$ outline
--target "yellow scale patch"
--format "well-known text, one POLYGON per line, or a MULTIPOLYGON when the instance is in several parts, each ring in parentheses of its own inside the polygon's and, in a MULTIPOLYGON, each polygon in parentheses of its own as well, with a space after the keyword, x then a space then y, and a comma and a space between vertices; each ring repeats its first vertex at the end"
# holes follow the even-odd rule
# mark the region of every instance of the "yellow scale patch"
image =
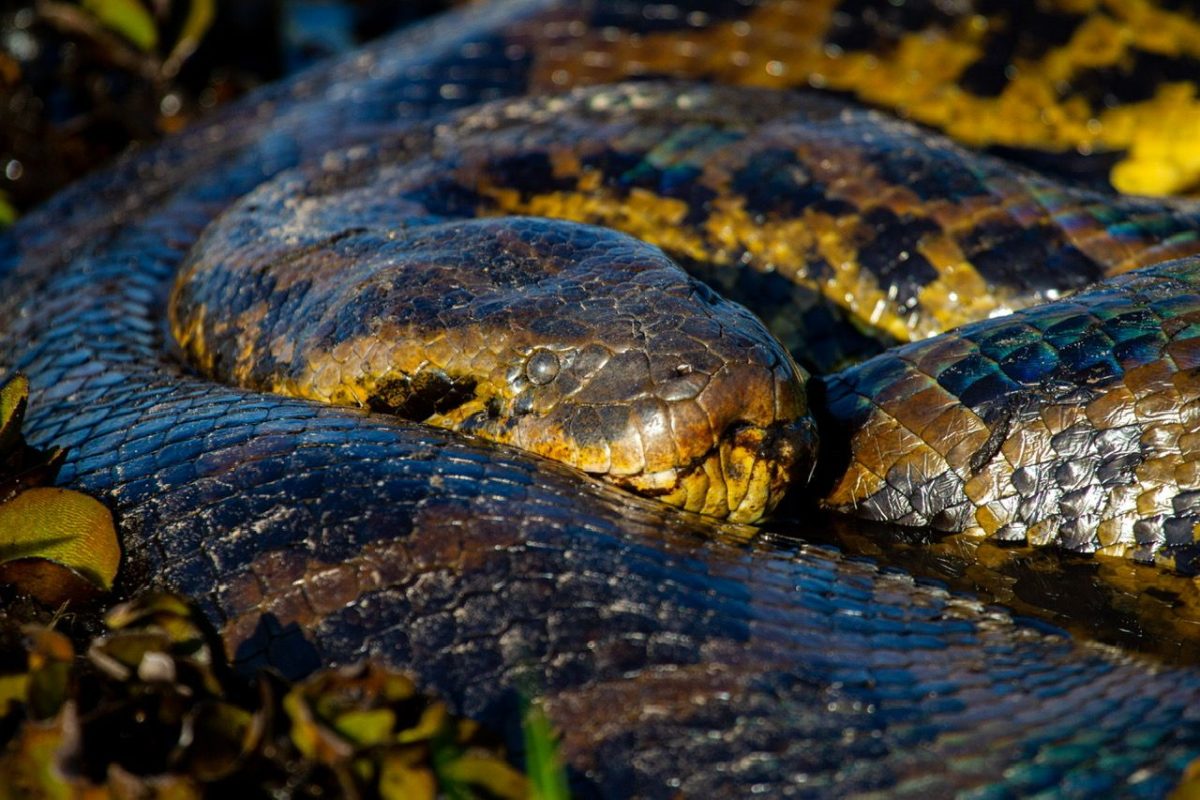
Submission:
POLYGON ((983 97, 969 93, 959 84, 964 71, 981 57, 987 35, 1006 23, 980 15, 963 18, 950 28, 931 28, 903 36, 891 52, 846 51, 825 44, 838 0, 779 0, 756 9, 745 19, 696 31, 618 37, 601 35, 540 53, 535 74, 544 85, 559 86, 606 82, 640 74, 705 74, 730 83, 776 87, 808 85, 853 93, 863 100, 943 130, 962 142, 975 146, 999 145, 1062 152, 1129 151, 1110 173, 1114 187, 1123 192, 1162 195, 1200 189, 1200 99, 1193 81, 1162 84, 1151 99, 1110 108, 1094 108, 1085 97, 1070 93, 1070 81, 1091 69, 1128 66, 1134 49, 1171 58, 1200 58, 1200 22, 1181 13, 1159 9, 1146 0, 1046 0, 1045 10, 1090 15, 1067 42, 1035 60, 1015 60, 1010 81, 997 97, 983 97))
MULTIPOLYGON (((595 224, 617 229, 678 255, 720 266, 731 265, 745 253, 752 257, 752 267, 764 271, 778 271, 790 280, 812 286, 868 326, 902 341, 925 337, 966 322, 1013 308, 997 288, 989 287, 970 264, 948 232, 928 235, 917 249, 937 271, 940 277, 920 290, 920 316, 897 304, 873 275, 863 270, 857 259, 857 244, 869 235, 860 214, 835 216, 807 209, 797 219, 757 221, 745 210, 743 198, 722 190, 702 228, 684 226, 689 207, 683 200, 661 196, 638 186, 623 194, 603 185, 603 173, 568 162, 561 153, 555 156, 556 177, 576 177, 576 187, 523 197, 520 192, 480 178, 473 186, 496 205, 480 212, 499 215, 524 214, 595 224), (832 276, 817 282, 799 271, 815 255, 834 267, 832 276)), ((905 188, 865 180, 851 186, 843 180, 836 196, 850 199, 864 212, 881 205, 944 217, 940 222, 956 230, 977 224, 979 214, 995 213, 993 205, 978 213, 969 206, 926 207, 905 188)))

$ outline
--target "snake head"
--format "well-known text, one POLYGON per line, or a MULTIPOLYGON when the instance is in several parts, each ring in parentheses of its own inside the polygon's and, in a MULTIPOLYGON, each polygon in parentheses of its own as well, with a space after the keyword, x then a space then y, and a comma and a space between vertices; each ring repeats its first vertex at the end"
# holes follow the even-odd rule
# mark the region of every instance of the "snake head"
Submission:
POLYGON ((792 481, 808 477, 816 445, 815 426, 807 414, 803 389, 804 374, 752 315, 689 278, 675 275, 677 268, 653 255, 640 278, 653 288, 623 289, 621 299, 566 313, 557 325, 543 311, 541 328, 560 328, 565 337, 555 346, 538 345, 524 349, 507 372, 510 403, 500 437, 523 448, 569 464, 629 490, 690 510, 739 522, 754 522, 774 507, 792 481))
POLYGON ((353 203, 308 210, 303 235, 281 223, 268 188, 254 194, 211 227, 179 275, 170 312, 177 341, 202 372, 243 385, 337 404, 358 405, 506 443, 560 461, 620 486, 686 509, 740 522, 753 522, 774 508, 789 484, 810 474, 817 440, 804 395, 804 373, 752 314, 694 280, 657 248, 608 229, 537 218, 504 218, 377 227, 356 213, 353 223, 339 226, 338 212, 353 203))
MULTIPOLYGON (((629 490, 693 511, 739 522, 755 522, 775 506, 789 485, 811 473, 817 441, 815 425, 807 413, 803 372, 754 315, 691 278, 658 249, 613 231, 565 222, 513 219, 470 224, 494 237, 491 243, 473 245, 491 270, 535 277, 530 291, 484 303, 498 312, 486 325, 488 348, 503 340, 510 345, 501 367, 477 386, 491 393, 484 408, 454 427, 556 459, 629 490)), ((465 352, 485 349, 461 340, 465 352)))

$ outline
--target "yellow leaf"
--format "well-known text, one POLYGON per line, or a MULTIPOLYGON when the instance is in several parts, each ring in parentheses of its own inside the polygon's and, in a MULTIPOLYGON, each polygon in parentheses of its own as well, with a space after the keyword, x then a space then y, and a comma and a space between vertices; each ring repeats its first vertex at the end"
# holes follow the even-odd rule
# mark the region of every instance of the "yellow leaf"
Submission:
POLYGON ((25 633, 29 649, 27 662, 30 681, 27 694, 29 712, 34 719, 47 720, 59 712, 68 698, 71 671, 74 660, 74 649, 68 637, 57 631, 41 628, 26 628, 25 633))
POLYGON ((396 722, 395 713, 387 708, 370 710, 355 710, 345 712, 339 715, 334 723, 334 727, 340 734, 360 747, 367 747, 382 743, 389 737, 396 722))
POLYGON ((71 748, 72 737, 79 737, 79 723, 73 709, 44 725, 23 725, 13 740, 9 742, 0 758, 0 773, 6 777, 0 784, 0 800, 27 800, 31 798, 45 798, 49 800, 66 800, 73 796, 69 780, 60 769, 60 758, 77 755, 71 748))
POLYGON ((433 738, 443 731, 450 722, 450 715, 445 705, 440 702, 431 702, 429 706, 424 709, 416 725, 399 732, 395 738, 396 743, 406 744, 426 740, 433 738))
POLYGON ((203 643, 204 637, 194 611, 184 600, 176 596, 159 592, 150 592, 139 595, 132 600, 114 606, 105 613, 105 623, 111 630, 121 630, 138 627, 161 629, 173 644, 203 643))
POLYGON ((353 755, 353 746, 332 732, 324 728, 315 718, 301 690, 295 688, 285 696, 282 705, 291 722, 290 737, 300 753, 306 757, 330 764, 345 761, 353 755))
POLYGON ((29 390, 28 380, 23 374, 15 374, 0 389, 0 457, 18 442, 29 390))
POLYGON ((215 781, 233 774, 251 749, 248 734, 254 721, 251 713, 228 702, 208 701, 199 705, 191 714, 194 745, 187 748, 187 772, 200 781, 215 781))
POLYGON ((29 675, 25 673, 0 676, 0 717, 6 716, 12 711, 14 703, 25 703, 29 682, 29 675))
POLYGON ((436 795, 437 784, 431 770, 406 763, 400 758, 389 758, 383 763, 379 781, 379 795, 384 800, 432 800, 436 795))
POLYGON ((43 559, 74 570, 101 589, 110 590, 119 565, 120 549, 110 513, 100 502, 84 494, 64 489, 42 487, 27 490, 0 507, 0 564, 25 559, 43 559))
POLYGON ((117 33, 144 52, 149 52, 157 46, 158 34, 154 21, 148 10, 136 0, 82 0, 82 7, 91 13, 101 24, 117 33))
POLYGON ((441 777, 445 780, 482 787, 491 795, 506 800, 519 800, 530 796, 530 786, 528 780, 518 771, 497 757, 485 754, 466 753, 441 769, 441 777))
POLYGON ((1174 788, 1168 797, 1168 800, 1200 800, 1200 757, 1187 764, 1179 784, 1174 788))

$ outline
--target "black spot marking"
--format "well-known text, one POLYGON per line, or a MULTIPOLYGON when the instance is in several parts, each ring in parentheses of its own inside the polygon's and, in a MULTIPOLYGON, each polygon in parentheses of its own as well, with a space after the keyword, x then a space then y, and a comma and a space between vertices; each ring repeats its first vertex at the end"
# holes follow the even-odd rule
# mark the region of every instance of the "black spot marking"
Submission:
POLYGON ((646 33, 676 31, 723 21, 735 21, 744 17, 752 10, 755 0, 689 0, 686 4, 669 2, 644 2, 640 0, 609 0, 603 3, 596 3, 589 20, 589 28, 614 27, 646 33))
POLYGON ((873 236, 870 242, 860 243, 859 260, 861 265, 877 277, 881 286, 896 286, 898 300, 902 303, 918 299, 920 290, 938 278, 938 271, 917 249, 923 236, 941 230, 932 220, 917 218, 907 215, 900 217, 890 210, 882 207, 873 209, 863 216, 863 221, 873 229, 873 236))
POLYGON ((581 158, 581 164, 586 168, 598 171, 604 176, 606 185, 618 185, 625 175, 635 170, 642 161, 642 154, 618 151, 610 148, 606 148, 596 153, 589 154, 581 158))
POLYGON ((489 206, 492 202, 474 190, 446 177, 446 179, 437 180, 405 194, 404 198, 420 204, 432 214, 447 217, 475 217, 477 208, 489 206))
POLYGON ((880 177, 893 185, 905 187, 924 201, 944 199, 955 203, 966 198, 988 194, 988 189, 972 171, 963 169, 960 161, 953 157, 942 157, 924 150, 885 148, 863 150, 863 154, 875 167, 880 177))
POLYGON ((783 217, 795 216, 825 199, 827 192, 823 185, 813 180, 811 175, 792 150, 779 148, 772 148, 755 153, 748 162, 733 175, 732 189, 745 198, 745 209, 752 214, 770 214, 783 217))
MULTIPOLYGON (((634 188, 644 189, 658 196, 683 200, 688 210, 683 222, 693 224, 701 223, 711 207, 711 202, 716 196, 715 192, 700 183, 698 179, 702 172, 701 165, 682 161, 663 167, 657 166, 642 155, 634 156, 607 150, 604 154, 586 159, 582 162, 587 166, 602 171, 605 186, 623 193, 634 188)), ((707 131, 698 131, 695 140, 699 140, 707 131)))
POLYGON ((981 4, 979 12, 994 20, 992 31, 985 41, 983 55, 962 73, 959 84, 965 91, 984 97, 998 96, 1010 82, 1012 73, 1008 69, 1018 60, 1037 61, 1049 51, 1068 42, 1087 15, 1064 13, 1043 8, 1036 0, 998 0, 981 4))
POLYGON ((1062 152, 1048 152, 1019 147, 993 146, 986 149, 988 153, 1023 164, 1037 171, 1051 176, 1076 188, 1113 195, 1113 189, 1109 177, 1114 166, 1126 157, 1126 151, 1091 152, 1085 155, 1073 150, 1062 152))
POLYGON ((1103 268, 1073 246, 1064 241, 1062 233, 1054 226, 1041 224, 1026 228, 1010 220, 989 220, 976 225, 958 241, 964 254, 984 279, 993 284, 1008 286, 1027 291, 1048 288, 1042 284, 1048 284, 1060 290, 1080 288, 1103 278, 1103 268))
POLYGON ((849 50, 872 50, 877 53, 884 52, 896 44, 897 40, 906 33, 933 27, 948 26, 954 22, 954 14, 948 13, 938 6, 945 5, 929 0, 911 0, 900 4, 881 3, 876 0, 843 0, 835 11, 830 34, 827 38, 828 43, 849 50))
POLYGON ((267 666, 275 668, 289 680, 300 680, 321 666, 320 658, 315 646, 305 637, 303 629, 294 621, 284 626, 274 614, 266 614, 260 617, 253 634, 239 645, 234 659, 236 667, 245 674, 267 666))
POLYGON ((1122 61, 1111 66, 1085 71, 1072 79, 1071 86, 1075 93, 1089 100, 1095 109, 1100 110, 1104 108, 1145 101, 1152 98, 1159 87, 1170 83, 1187 82, 1195 85, 1200 74, 1200 59, 1182 56, 1171 56, 1139 50, 1130 50, 1122 61))
POLYGON ((556 177, 549 156, 544 152, 538 151, 512 155, 489 164, 489 171, 493 180, 499 186, 517 189, 525 200, 536 194, 565 190, 572 188, 575 182, 572 177, 556 177))
POLYGON ((382 382, 375 393, 368 400, 368 406, 372 411, 392 414, 409 420, 422 421, 435 414, 445 414, 462 405, 474 397, 477 381, 472 376, 452 377, 438 369, 426 369, 411 377, 403 376, 382 382))
MULTIPOLYGON (((678 262, 692 275, 730 300, 752 307, 771 332, 789 351, 795 360, 814 374, 826 374, 866 359, 899 342, 883 331, 869 330, 859 321, 851 322, 848 311, 837 305, 816 290, 802 283, 795 283, 776 272, 764 273, 751 269, 732 269, 726 266, 679 257, 678 262)), ((807 272, 811 279, 820 280, 832 273, 832 267, 823 259, 818 257, 807 262, 807 272)))

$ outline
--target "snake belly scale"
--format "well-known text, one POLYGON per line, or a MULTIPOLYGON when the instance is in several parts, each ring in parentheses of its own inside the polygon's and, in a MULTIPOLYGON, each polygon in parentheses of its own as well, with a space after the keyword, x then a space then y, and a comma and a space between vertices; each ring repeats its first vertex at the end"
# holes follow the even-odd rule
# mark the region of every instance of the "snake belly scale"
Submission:
MULTIPOLYGON (((629 226, 659 228, 656 244, 687 262, 745 262, 768 286, 785 260, 796 267, 805 302, 827 315, 863 314, 855 346, 929 332, 920 324, 957 324, 943 298, 1004 282, 1009 294, 975 298, 984 314, 1040 302, 1096 278, 1194 251, 1196 216, 1184 203, 1134 201, 1065 186, 958 150, 942 139, 832 99, 804 100, 670 83, 597 89, 554 100, 549 91, 611 66, 601 46, 682 31, 756 30, 758 14, 787 13, 799 3, 654 4, 613 3, 510 2, 469 9, 266 91, 156 149, 135 155, 59 196, 0 239, 5 285, 0 349, 6 366, 31 376, 30 440, 70 448, 61 480, 103 497, 115 511, 127 549, 121 587, 169 586, 197 598, 242 666, 271 664, 292 673, 372 655, 413 670, 466 713, 501 724, 523 686, 539 687, 583 795, 710 796, 754 791, 804 796, 985 794, 1162 795, 1200 752, 1200 671, 1162 665, 1010 618, 1004 611, 816 546, 759 541, 748 527, 710 520, 627 494, 546 459, 379 414, 233 387, 199 376, 167 347, 165 310, 176 272, 197 261, 196 242, 217 216, 285 170, 315 173, 452 152, 457 136, 504 141, 505 128, 536 148, 536 126, 589 105, 632 138, 658 115, 678 129, 670 145, 620 163, 621 146, 589 163, 560 153, 553 192, 500 180, 486 158, 435 185, 420 213, 444 218, 453 204, 483 213, 541 214, 554 204, 582 223, 615 218, 613 197, 636 209, 629 226), (862 155, 824 165, 816 147, 782 144, 810 101, 811 117, 846 126, 862 155), (1066 285, 1000 277, 1005 246, 1082 268, 1066 285), (936 179, 883 193, 884 162, 936 179), (956 188, 958 204, 915 203, 940 180, 956 188), (801 203, 805 190, 825 180, 845 194, 801 203), (758 119, 767 140, 738 145, 739 133, 758 119), (878 294, 846 301, 846 275, 878 294), (790 215, 815 221, 807 234, 784 235, 790 215), (760 205, 775 194, 793 203, 776 216, 760 205), (713 158, 717 147, 743 148, 741 163, 713 158), (688 166, 707 157, 719 168, 698 178, 688 166), (720 122, 748 106, 761 109, 735 125, 720 122), (900 278, 895 295, 878 286, 881 273, 900 278), (836 180, 837 162, 855 165, 853 179, 836 180), (871 234, 898 253, 881 261, 871 234), (764 223, 759 239, 741 220, 764 223)), ((1186 401, 1194 375, 1191 261, 1142 271, 1073 301, 1087 325, 1041 307, 889 352, 822 383, 823 413, 855 430, 917 427, 898 411, 914 393, 948 391, 983 424, 943 451, 926 453, 928 481, 912 480, 913 462, 890 475, 851 434, 821 479, 835 504, 839 486, 881 480, 849 503, 900 521, 965 526, 964 507, 983 533, 1046 539, 1149 556, 1186 546, 1192 499, 1186 401), (1098 539, 1026 514, 1019 498, 1070 505, 1109 496, 1137 462, 1167 487, 1128 500, 1098 539), (1009 495, 991 466, 1034 415, 1044 422, 1049 443, 1013 469, 1009 495), (1118 383, 1130 394, 1133 418, 1088 405, 1118 383), (1019 379, 1047 385, 1045 396, 987 405, 1019 379), (1049 420, 1069 399, 1085 416, 1054 428, 1049 420), (899 475, 920 490, 892 498, 899 475), (1158 430, 1144 441, 1126 428, 1158 430)), ((679 62, 656 71, 687 76, 689 36, 679 34, 679 62)))

